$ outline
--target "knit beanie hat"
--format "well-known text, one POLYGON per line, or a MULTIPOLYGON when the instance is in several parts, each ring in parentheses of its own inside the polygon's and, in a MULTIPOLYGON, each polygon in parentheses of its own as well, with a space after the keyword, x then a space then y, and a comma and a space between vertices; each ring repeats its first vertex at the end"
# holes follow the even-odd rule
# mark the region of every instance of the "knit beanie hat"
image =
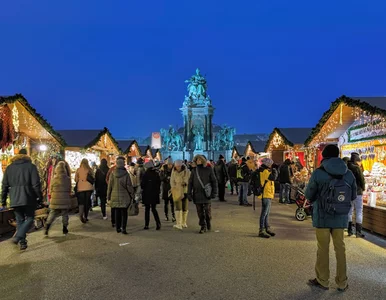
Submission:
POLYGON ((323 159, 324 158, 330 158, 339 157, 339 153, 340 153, 339 149, 336 145, 332 144, 327 144, 329 145, 326 145, 322 152, 323 159))
POLYGON ((263 162, 261 163, 268 167, 271 167, 273 163, 273 160, 267 157, 265 158, 263 158, 261 162, 263 162))
POLYGON ((181 160, 176 160, 175 162, 175 166, 182 166, 184 162, 181 160))
POLYGON ((351 161, 354 162, 360 162, 361 160, 360 155, 357 153, 353 152, 352 154, 351 152, 351 161))

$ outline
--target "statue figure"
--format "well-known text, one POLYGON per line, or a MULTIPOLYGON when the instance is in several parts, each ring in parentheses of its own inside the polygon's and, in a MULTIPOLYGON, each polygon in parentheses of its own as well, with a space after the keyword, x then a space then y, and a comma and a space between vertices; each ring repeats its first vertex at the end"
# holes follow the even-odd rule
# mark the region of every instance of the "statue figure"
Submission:
POLYGON ((219 151, 226 150, 230 150, 233 148, 234 144, 234 139, 233 137, 235 133, 235 129, 229 127, 225 125, 220 131, 216 134, 214 144, 214 150, 219 151))
POLYGON ((196 72, 196 74, 192 76, 189 80, 185 80, 185 83, 189 83, 188 87, 187 88, 188 92, 188 96, 185 97, 185 100, 184 105, 186 106, 192 104, 206 105, 210 105, 210 99, 206 92, 207 88, 207 84, 206 80, 201 74, 199 69, 197 67, 196 72))
POLYGON ((196 150, 203 150, 204 131, 202 126, 199 127, 195 126, 192 131, 194 135, 195 149, 196 150))

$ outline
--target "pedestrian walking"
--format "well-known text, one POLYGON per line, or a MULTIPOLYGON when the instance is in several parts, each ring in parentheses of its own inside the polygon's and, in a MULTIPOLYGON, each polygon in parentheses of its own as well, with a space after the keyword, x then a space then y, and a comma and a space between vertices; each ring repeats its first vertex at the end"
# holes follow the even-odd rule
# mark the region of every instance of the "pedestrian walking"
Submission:
POLYGON ((308 284, 325 290, 329 290, 329 279, 330 275, 329 264, 329 257, 330 240, 332 236, 337 262, 336 275, 335 280, 339 291, 344 291, 348 288, 346 258, 344 238, 344 230, 348 224, 348 213, 351 207, 351 201, 355 200, 357 196, 356 180, 352 172, 348 169, 346 164, 343 160, 339 158, 339 149, 336 145, 330 144, 323 149, 322 154, 323 158, 320 167, 313 172, 306 189, 305 195, 307 199, 313 203, 313 225, 316 229, 317 249, 317 256, 315 268, 317 278, 308 280, 308 284))
POLYGON ((160 204, 160 191, 161 181, 160 177, 158 173, 154 168, 154 162, 150 161, 145 163, 145 167, 146 171, 143 175, 141 182, 142 196, 142 200, 145 206, 145 225, 144 229, 147 230, 149 229, 150 217, 150 210, 152 211, 156 224, 156 229, 159 230, 161 229, 161 224, 159 216, 156 208, 157 204, 160 204))
POLYGON ((164 201, 164 206, 165 220, 169 222, 169 205, 170 205, 172 216, 172 222, 176 222, 176 218, 174 208, 174 203, 173 198, 171 192, 171 182, 170 184, 173 167, 173 162, 171 158, 168 158, 167 163, 162 166, 160 173, 160 177, 162 185, 161 189, 162 191, 162 198, 164 201))
POLYGON ((95 181, 92 169, 91 168, 87 159, 82 159, 80 166, 77 170, 75 176, 75 180, 77 189, 77 193, 79 208, 79 214, 81 222, 84 223, 88 222, 88 216, 89 210, 91 206, 91 196, 94 190, 94 185, 93 187, 95 181))
POLYGON ((215 173, 218 185, 218 191, 219 201, 223 202, 227 201, 225 199, 225 194, 226 184, 229 178, 228 172, 225 164, 225 160, 224 156, 220 154, 219 159, 216 164, 214 168, 215 173))
POLYGON ((192 171, 190 177, 188 187, 188 197, 193 201, 196 206, 198 216, 199 220, 199 224, 201 228, 199 232, 201 234, 211 229, 211 199, 214 199, 217 195, 218 191, 218 187, 216 178, 212 168, 207 166, 207 162, 206 158, 202 155, 196 155, 193 160, 196 166, 192 171))
POLYGON ((99 167, 96 172, 95 177, 95 183, 96 197, 100 199, 100 204, 103 220, 107 220, 106 208, 107 198, 107 192, 108 184, 106 180, 109 169, 108 164, 106 159, 102 159, 99 167))
POLYGON ((251 172, 247 165, 247 161, 244 156, 241 161, 241 164, 238 171, 240 175, 238 176, 239 186, 240 184, 239 199, 239 205, 247 206, 251 206, 248 201, 248 193, 251 175, 251 172))
POLYGON ((357 195, 356 199, 352 203, 349 215, 348 234, 349 236, 353 235, 353 212, 355 208, 356 237, 362 238, 366 237, 365 236, 362 231, 363 213, 363 192, 365 189, 365 181, 362 169, 362 164, 361 159, 358 153, 351 153, 351 159, 347 164, 348 168, 353 174, 356 180, 357 190, 357 195))
POLYGON ((107 193, 107 198, 110 204, 110 207, 114 208, 115 214, 115 225, 117 233, 127 234, 128 210, 130 204, 134 198, 134 192, 131 181, 130 176, 125 167, 125 158, 121 156, 116 158, 116 167, 113 173, 110 175, 107 193))
POLYGON ((37 205, 43 201, 43 197, 42 193, 40 180, 37 168, 32 162, 25 149, 21 149, 18 154, 11 159, 11 163, 5 170, 2 183, 2 190, 1 199, 3 208, 5 208, 8 195, 10 195, 10 207, 14 209, 17 225, 17 229, 12 241, 16 245, 20 243, 20 250, 24 250, 27 249, 27 244, 26 235, 34 221, 35 212, 37 205))
POLYGON ((47 236, 51 227, 53 223, 57 217, 62 216, 62 230, 63 234, 68 234, 69 216, 69 211, 71 207, 71 179, 67 172, 66 166, 64 162, 60 161, 55 168, 53 172, 54 176, 53 177, 50 184, 50 206, 49 204, 50 211, 47 219, 46 226, 45 235, 47 236))
MULTIPOLYGON (((106 183, 108 187, 110 177, 113 172, 115 171, 116 167, 116 161, 114 161, 111 165, 111 166, 108 172, 107 171, 106 179, 106 183)), ((111 221, 112 226, 114 229, 116 222, 115 217, 116 213, 115 212, 115 208, 111 207, 110 209, 111 221)))
POLYGON ((229 164, 228 169, 228 173, 230 180, 231 191, 231 195, 233 195, 235 190, 237 195, 239 194, 238 184, 237 177, 237 170, 238 164, 236 159, 232 158, 231 162, 229 164))
POLYGON ((274 182, 277 178, 278 174, 276 169, 272 168, 273 161, 269 158, 262 158, 261 165, 259 169, 260 179, 260 183, 262 187, 262 193, 259 197, 262 201, 262 208, 260 218, 260 224, 259 237, 268 238, 275 236, 275 233, 271 229, 269 223, 269 216, 271 208, 271 202, 275 195, 275 187, 274 182))
POLYGON ((174 166, 171 176, 171 180, 170 180, 172 195, 176 212, 176 220, 177 222, 174 228, 181 230, 188 227, 187 223, 188 213, 188 199, 187 195, 188 191, 188 185, 190 176, 190 172, 182 160, 176 160, 174 166))
POLYGON ((291 165, 291 161, 290 159, 286 159, 283 164, 279 167, 279 171, 278 180, 280 184, 279 201, 279 203, 285 203, 290 204, 290 185, 292 181, 291 178, 291 172, 292 170, 291 165))

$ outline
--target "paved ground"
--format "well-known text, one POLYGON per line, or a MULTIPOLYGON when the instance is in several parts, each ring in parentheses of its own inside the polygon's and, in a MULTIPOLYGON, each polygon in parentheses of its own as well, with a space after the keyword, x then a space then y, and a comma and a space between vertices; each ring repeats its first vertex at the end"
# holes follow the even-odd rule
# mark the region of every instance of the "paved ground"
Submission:
MULTIPOLYGON (((143 212, 129 220, 129 236, 114 233, 109 222, 101 219, 98 213, 92 212, 90 224, 82 225, 75 216, 70 219, 70 234, 66 236, 61 235, 61 224, 57 221, 54 225, 49 238, 44 238, 42 230, 28 235, 29 249, 22 254, 8 241, 0 242, 0 299, 50 299, 258 299, 386 299, 386 247, 384 241, 378 240, 383 247, 361 239, 346 238, 350 289, 344 294, 337 292, 333 280, 329 291, 318 291, 304 284, 313 275, 316 247, 310 221, 299 222, 294 219, 294 207, 274 203, 270 220, 278 235, 268 240, 257 237, 257 224, 259 208, 255 211, 237 205, 236 198, 228 196, 229 202, 213 204, 213 232, 199 236, 196 214, 192 211, 189 217, 190 228, 182 232, 174 231, 170 222, 163 222, 162 231, 149 230, 143 231, 143 212)), ((331 274, 335 274, 335 266, 332 262, 331 274)), ((331 259, 334 263, 334 254, 331 246, 331 259)))

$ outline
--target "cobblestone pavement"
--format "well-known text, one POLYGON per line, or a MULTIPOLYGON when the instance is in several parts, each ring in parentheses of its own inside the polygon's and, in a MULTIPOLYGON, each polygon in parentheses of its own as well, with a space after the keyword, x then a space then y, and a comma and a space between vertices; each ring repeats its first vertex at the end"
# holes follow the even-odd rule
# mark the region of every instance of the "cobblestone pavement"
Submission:
MULTIPOLYGON (((259 206, 255 209, 238 206, 236 197, 229 195, 226 203, 213 202, 213 231, 200 236, 194 205, 190 205, 189 228, 181 232, 173 230, 171 222, 164 221, 162 231, 156 231, 152 222, 150 231, 143 231, 143 208, 139 216, 129 218, 128 235, 117 234, 110 225, 110 221, 101 219, 99 211, 91 212, 90 224, 83 224, 73 215, 70 220, 70 234, 62 236, 60 219, 55 222, 48 238, 44 238, 42 230, 28 234, 29 248, 23 254, 8 241, 0 242, 0 299, 50 299, 248 299, 386 299, 386 248, 384 240, 371 237, 378 245, 363 239, 346 238, 349 278, 349 290, 345 293, 338 292, 334 284, 335 264, 334 251, 331 245, 331 287, 329 291, 317 290, 306 285, 307 280, 314 277, 314 265, 316 254, 316 243, 310 220, 299 222, 294 219, 295 205, 280 205, 274 200, 271 215, 271 224, 278 236, 268 239, 257 238, 259 206)), ((159 206, 158 211, 162 214, 163 207, 159 206)))

